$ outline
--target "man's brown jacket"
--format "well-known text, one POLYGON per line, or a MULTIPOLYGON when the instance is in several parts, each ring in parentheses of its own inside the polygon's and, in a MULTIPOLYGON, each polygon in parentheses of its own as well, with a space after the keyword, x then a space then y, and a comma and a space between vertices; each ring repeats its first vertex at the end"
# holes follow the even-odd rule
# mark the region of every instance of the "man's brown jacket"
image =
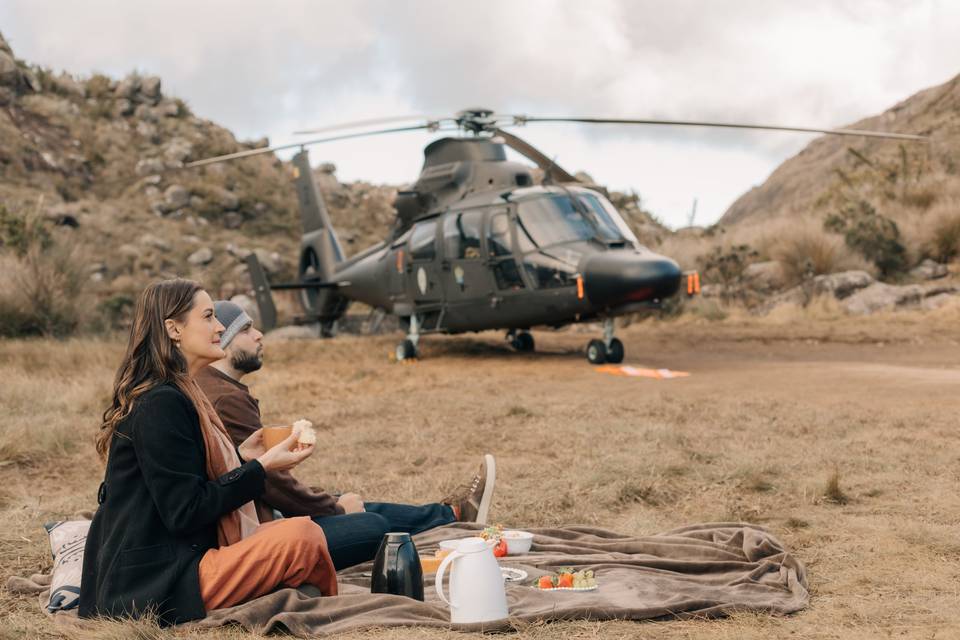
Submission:
MULTIPOLYGON (((208 397, 237 446, 262 426, 258 400, 249 393, 248 387, 213 367, 206 367, 197 375, 197 381, 208 397)), ((305 516, 326 516, 343 514, 344 510, 330 494, 306 486, 297 481, 289 471, 267 473, 264 494, 255 502, 261 523, 273 520, 272 510, 276 509, 286 517, 305 516)))

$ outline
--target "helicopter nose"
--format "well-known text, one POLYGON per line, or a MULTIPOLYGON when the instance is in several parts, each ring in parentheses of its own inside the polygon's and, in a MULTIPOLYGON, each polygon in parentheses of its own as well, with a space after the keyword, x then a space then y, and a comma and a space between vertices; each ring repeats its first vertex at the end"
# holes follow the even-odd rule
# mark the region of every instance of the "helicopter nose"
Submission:
POLYGON ((585 292, 590 302, 596 306, 608 307, 665 298, 675 293, 679 288, 682 276, 679 266, 671 259, 652 253, 642 253, 631 251, 609 251, 589 257, 581 267, 585 292))

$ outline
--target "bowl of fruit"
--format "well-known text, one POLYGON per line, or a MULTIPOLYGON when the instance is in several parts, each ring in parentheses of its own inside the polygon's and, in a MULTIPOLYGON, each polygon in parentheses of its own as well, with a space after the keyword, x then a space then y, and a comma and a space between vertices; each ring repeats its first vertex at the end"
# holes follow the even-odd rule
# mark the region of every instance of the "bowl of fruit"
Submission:
POLYGON ((528 553, 530 551, 534 537, 532 533, 518 530, 505 530, 502 535, 502 540, 505 540, 507 544, 507 551, 508 555, 520 555, 528 553))

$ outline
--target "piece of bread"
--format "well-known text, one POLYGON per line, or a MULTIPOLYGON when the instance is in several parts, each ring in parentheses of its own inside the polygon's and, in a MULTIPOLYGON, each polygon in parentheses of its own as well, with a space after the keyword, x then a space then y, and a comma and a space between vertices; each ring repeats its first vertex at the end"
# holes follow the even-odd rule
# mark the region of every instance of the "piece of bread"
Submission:
POLYGON ((299 432, 298 439, 298 444, 303 445, 312 445, 316 444, 316 433, 311 422, 301 418, 293 423, 293 429, 299 432))

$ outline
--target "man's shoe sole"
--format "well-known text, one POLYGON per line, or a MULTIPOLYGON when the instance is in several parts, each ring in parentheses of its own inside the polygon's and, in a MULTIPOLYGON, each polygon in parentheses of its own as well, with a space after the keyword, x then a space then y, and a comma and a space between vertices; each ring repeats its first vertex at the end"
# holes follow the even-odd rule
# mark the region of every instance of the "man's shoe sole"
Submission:
POLYGON ((486 465, 487 475, 483 493, 478 508, 477 516, 475 522, 484 525, 487 523, 487 518, 493 494, 496 476, 496 465, 494 457, 490 454, 485 454, 484 458, 486 465))

